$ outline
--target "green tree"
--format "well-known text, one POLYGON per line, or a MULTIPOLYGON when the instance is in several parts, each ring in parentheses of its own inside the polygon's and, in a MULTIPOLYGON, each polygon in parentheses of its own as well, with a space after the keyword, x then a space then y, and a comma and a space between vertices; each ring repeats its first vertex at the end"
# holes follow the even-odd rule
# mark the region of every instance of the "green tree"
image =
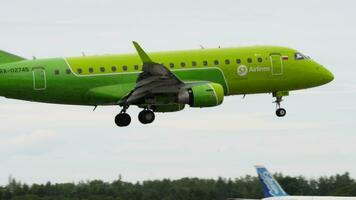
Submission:
MULTIPOLYGON (((33 184, 31 185, 23 184, 10 176, 9 183, 5 186, 0 186, 0 200, 124 200, 128 199, 133 200, 154 200, 158 199, 163 200, 220 200, 233 197, 258 199, 263 197, 260 183, 257 177, 251 176, 247 176, 233 179, 228 179, 220 177, 215 179, 184 178, 176 180, 165 179, 161 180, 153 180, 133 183, 125 182, 120 178, 110 183, 98 180, 75 183, 59 183, 53 184, 49 182, 42 184, 33 184)), ((331 195, 356 196, 356 181, 350 177, 349 173, 339 174, 327 177, 322 177, 315 179, 307 179, 301 176, 294 177, 290 176, 285 176, 279 173, 274 175, 285 190, 292 195, 331 195)))

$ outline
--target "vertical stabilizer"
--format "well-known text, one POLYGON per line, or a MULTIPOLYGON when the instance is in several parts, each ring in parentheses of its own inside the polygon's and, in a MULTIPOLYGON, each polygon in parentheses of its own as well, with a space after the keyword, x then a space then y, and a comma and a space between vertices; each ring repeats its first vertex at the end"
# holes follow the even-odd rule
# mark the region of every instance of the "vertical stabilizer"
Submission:
POLYGON ((262 185, 264 196, 266 198, 271 197, 284 196, 288 196, 288 195, 282 188, 279 184, 272 176, 264 166, 255 166, 258 174, 258 176, 262 185))
POLYGON ((25 58, 9 53, 4 51, 0 50, 0 64, 10 63, 13 62, 17 62, 25 60, 25 58))

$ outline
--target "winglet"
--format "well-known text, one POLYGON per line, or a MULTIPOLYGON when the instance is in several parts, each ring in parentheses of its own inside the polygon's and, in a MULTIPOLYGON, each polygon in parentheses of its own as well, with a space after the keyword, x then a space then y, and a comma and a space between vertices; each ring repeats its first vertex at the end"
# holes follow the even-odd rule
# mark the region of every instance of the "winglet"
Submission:
POLYGON ((256 165, 255 167, 261 183, 263 190, 265 199, 266 198, 271 197, 284 196, 288 196, 288 195, 279 184, 272 176, 268 170, 263 166, 259 165, 256 165))
POLYGON ((141 47, 136 41, 133 41, 134 46, 136 49, 136 50, 140 57, 143 63, 154 63, 151 59, 141 47))

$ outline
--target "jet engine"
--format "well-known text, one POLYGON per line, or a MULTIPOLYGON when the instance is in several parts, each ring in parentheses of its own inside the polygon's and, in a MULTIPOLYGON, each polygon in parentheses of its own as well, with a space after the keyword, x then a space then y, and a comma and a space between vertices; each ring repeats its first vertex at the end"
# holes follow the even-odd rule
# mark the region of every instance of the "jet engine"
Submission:
POLYGON ((222 86, 222 85, 215 83, 206 83, 204 84, 196 85, 190 88, 186 89, 182 89, 178 94, 178 103, 187 104, 188 104, 192 107, 211 107, 219 105, 223 102, 224 96, 224 90, 222 86))

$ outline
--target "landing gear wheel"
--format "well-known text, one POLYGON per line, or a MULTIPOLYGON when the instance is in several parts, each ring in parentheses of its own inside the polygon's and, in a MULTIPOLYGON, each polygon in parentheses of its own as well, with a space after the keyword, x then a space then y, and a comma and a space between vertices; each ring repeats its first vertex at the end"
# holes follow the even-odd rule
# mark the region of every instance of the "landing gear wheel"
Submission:
POLYGON ((149 110, 144 110, 140 112, 138 116, 139 121, 143 124, 148 124, 153 122, 155 118, 155 115, 153 111, 149 110))
POLYGON ((283 108, 278 108, 276 111, 276 115, 279 117, 284 117, 286 114, 286 110, 283 108))
POLYGON ((283 99, 283 96, 287 96, 283 94, 279 94, 276 92, 277 93, 273 93, 273 97, 274 97, 277 99, 273 102, 276 103, 276 112, 275 112, 278 117, 284 117, 286 114, 286 110, 283 108, 281 108, 281 102, 283 101, 282 97, 283 99))
POLYGON ((129 114, 125 113, 122 113, 118 114, 115 118, 115 124, 120 127, 123 127, 128 126, 131 122, 131 118, 129 114))

